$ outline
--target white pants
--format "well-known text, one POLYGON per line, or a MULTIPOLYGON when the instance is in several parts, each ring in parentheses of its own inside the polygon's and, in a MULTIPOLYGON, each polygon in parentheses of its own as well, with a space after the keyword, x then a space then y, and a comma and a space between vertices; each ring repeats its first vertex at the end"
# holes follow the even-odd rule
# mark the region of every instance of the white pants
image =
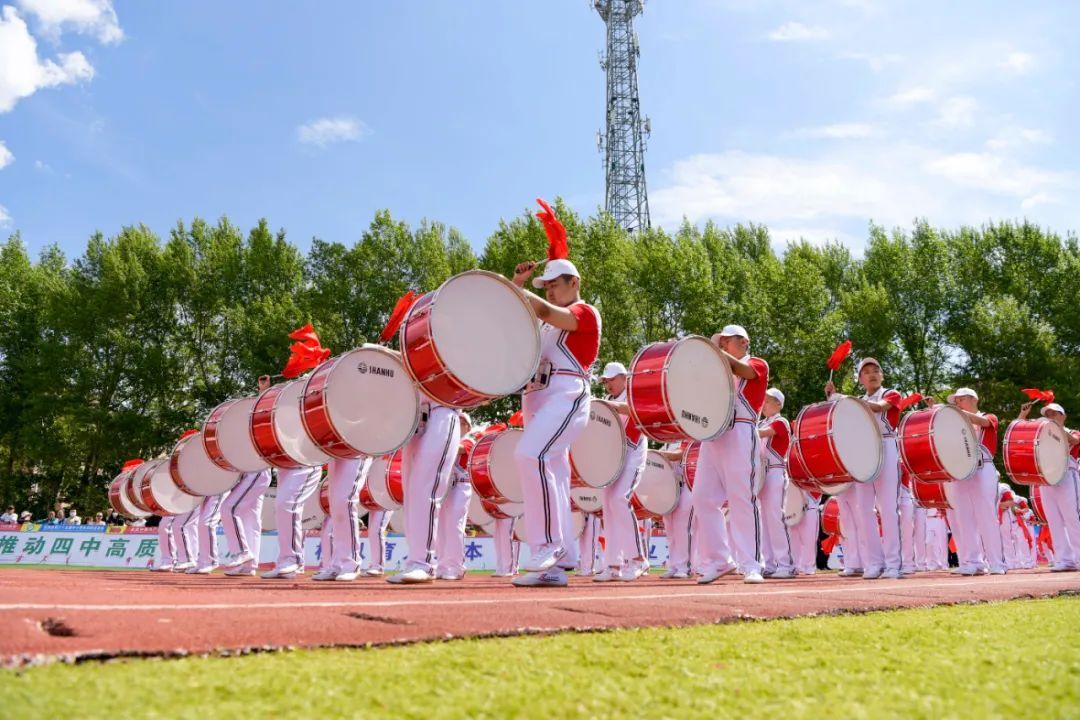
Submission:
POLYGON ((911 492, 901 484, 899 488, 898 508, 900 527, 901 565, 905 572, 913 572, 917 569, 916 554, 916 529, 915 508, 911 492))
MULTIPOLYGON (((882 468, 877 478, 873 482, 874 504, 880 514, 881 522, 880 536, 883 553, 884 569, 890 571, 900 571, 908 569, 904 562, 904 549, 901 542, 900 495, 901 488, 900 477, 900 464, 896 437, 887 437, 883 439, 883 459, 882 468)), ((878 536, 875 518, 875 526, 874 537, 878 536)))
POLYGON ((321 467, 303 467, 302 468, 279 470, 275 509, 278 537, 278 554, 276 565, 279 569, 294 565, 304 568, 304 531, 302 525, 304 504, 313 492, 317 491, 321 478, 321 467))
POLYGON ((406 569, 420 568, 430 574, 435 572, 435 550, 440 504, 448 489, 460 441, 460 427, 458 411, 442 406, 432 406, 424 430, 413 437, 403 450, 403 469, 405 528, 408 551, 406 569))
POLYGON ((329 567, 340 573, 357 571, 360 566, 359 504, 358 500, 359 492, 365 480, 371 464, 371 457, 348 459, 333 458, 329 461, 327 478, 330 514, 334 534, 329 567))
POLYGON ((176 516, 172 525, 172 530, 176 552, 175 558, 178 563, 193 563, 197 561, 199 548, 198 523, 201 505, 187 513, 176 516))
POLYGON ((647 549, 639 530, 637 518, 631 506, 630 499, 644 472, 647 449, 647 444, 643 438, 638 447, 625 449, 626 463, 622 473, 615 482, 602 489, 601 493, 603 517, 603 532, 605 539, 603 554, 604 566, 616 569, 631 560, 640 560, 647 557, 647 549))
POLYGON ((223 505, 221 519, 229 554, 234 556, 249 555, 257 566, 261 549, 262 527, 262 510, 265 492, 271 483, 271 474, 269 470, 243 474, 239 482, 227 496, 223 505))
POLYGON ((689 574, 693 569, 692 561, 693 539, 692 524, 694 516, 692 492, 684 481, 680 480, 681 485, 679 499, 677 504, 671 513, 663 516, 664 526, 668 542, 668 559, 665 567, 689 574))
POLYGON ((913 528, 913 553, 914 567, 919 571, 925 571, 929 569, 927 560, 928 554, 927 516, 924 508, 918 506, 913 504, 912 510, 913 528))
POLYGON ((369 510, 367 518, 368 557, 364 565, 364 569, 382 571, 384 567, 385 557, 385 539, 387 528, 390 518, 390 513, 382 510, 369 510))
POLYGON ((513 539, 514 525, 520 518, 501 518, 495 520, 493 535, 495 558, 496 572, 502 575, 516 574, 518 567, 518 559, 519 543, 513 539))
POLYGON ((205 497, 199 509, 198 523, 197 528, 199 536, 198 567, 203 568, 209 567, 216 568, 219 562, 217 532, 221 522, 221 513, 223 504, 229 493, 228 491, 222 494, 205 497))
POLYGON ((438 536, 436 546, 437 569, 441 573, 457 575, 465 572, 465 536, 469 503, 472 495, 472 484, 466 479, 455 479, 443 499, 438 515, 438 536))
POLYGON ((1080 568, 1080 481, 1076 470, 1070 469, 1063 480, 1056 485, 1041 487, 1041 493, 1053 544, 1054 565, 1080 568))
POLYGON ((992 463, 986 461, 973 476, 966 480, 945 483, 945 494, 952 508, 951 525, 957 548, 958 561, 961 568, 974 569, 985 567, 992 569, 1002 569, 1006 567, 1003 545, 997 515, 999 474, 992 463))
POLYGON ((172 532, 172 525, 175 519, 175 516, 164 516, 160 518, 158 526, 158 543, 160 559, 159 566, 165 566, 174 564, 175 560, 176 549, 174 539, 172 532))
POLYGON ((855 482, 845 491, 836 496, 839 507, 839 516, 843 539, 843 564, 845 570, 880 570, 884 561, 880 536, 873 503, 874 497, 873 484, 855 482))
POLYGON ((1015 536, 1016 522, 1011 509, 1008 509, 1003 512, 998 511, 1000 517, 998 526, 1002 544, 1005 564, 1008 569, 1016 569, 1021 567, 1020 557, 1018 551, 1014 538, 1015 536))
POLYGON ((1013 529, 1013 541, 1017 550, 1017 557, 1020 567, 1027 568, 1034 567, 1032 549, 1027 536, 1024 531, 1024 526, 1025 520, 1014 518, 1013 529))
POLYGON ((759 506, 753 488, 756 465, 760 460, 757 429, 753 422, 736 421, 733 427, 715 439, 701 444, 694 489, 693 502, 696 520, 696 538, 701 556, 701 571, 706 572, 724 569, 732 563, 732 549, 735 561, 741 574, 761 573, 761 534, 759 506), (730 543, 721 508, 725 499, 728 504, 728 523, 730 527, 730 543))
POLYGON ((320 541, 318 558, 319 562, 318 566, 320 571, 333 569, 334 539, 334 524, 332 515, 328 515, 324 519, 320 532, 320 541))
POLYGON ((927 569, 932 570, 948 570, 948 529, 946 525, 945 518, 940 515, 927 515, 926 521, 927 531, 927 569))
POLYGON ((597 540, 599 533, 600 524, 598 516, 592 512, 584 515, 585 521, 578 543, 579 549, 579 555, 578 572, 582 575, 591 575, 596 571, 597 557, 597 540))
POLYGON ((806 497, 806 507, 803 517, 797 525, 789 529, 789 536, 792 540, 793 552, 797 571, 801 574, 813 574, 817 568, 817 551, 820 527, 820 508, 817 502, 812 498, 806 497))
POLYGON ((525 424, 524 432, 516 450, 515 457, 521 478, 524 501, 525 538, 534 551, 542 546, 551 545, 563 549, 566 555, 560 564, 564 564, 577 555, 577 544, 574 540, 569 498, 570 470, 569 447, 584 429, 588 421, 590 404, 589 386, 582 378, 565 375, 554 375, 546 388, 522 395, 525 424))
POLYGON ((764 569, 771 572, 777 570, 789 572, 794 570, 796 564, 789 529, 783 518, 783 507, 786 482, 784 467, 766 468, 764 483, 759 497, 760 503, 763 544, 765 548, 764 561, 764 569))

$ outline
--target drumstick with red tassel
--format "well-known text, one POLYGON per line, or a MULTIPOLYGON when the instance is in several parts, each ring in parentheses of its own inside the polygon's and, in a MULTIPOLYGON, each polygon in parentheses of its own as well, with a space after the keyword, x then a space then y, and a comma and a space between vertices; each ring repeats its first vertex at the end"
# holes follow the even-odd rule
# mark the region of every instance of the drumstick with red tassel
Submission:
POLYGON ((852 348, 852 344, 850 340, 845 340, 836 348, 827 360, 827 366, 830 370, 829 381, 833 381, 833 374, 850 354, 852 348))
POLYGON ((1021 391, 1030 398, 1031 401, 1036 402, 1053 403, 1055 399, 1054 391, 1050 390, 1043 390, 1031 388, 1026 388, 1021 391))

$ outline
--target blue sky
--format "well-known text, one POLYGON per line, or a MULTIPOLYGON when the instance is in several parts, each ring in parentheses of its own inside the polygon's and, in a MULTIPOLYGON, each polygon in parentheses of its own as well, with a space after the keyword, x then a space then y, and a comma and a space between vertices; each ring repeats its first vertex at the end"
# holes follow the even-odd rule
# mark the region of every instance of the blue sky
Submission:
MULTIPOLYGON (((227 216, 245 228, 264 216, 304 249, 313 237, 352 243, 383 206, 413 224, 426 217, 454 224, 480 249, 498 221, 531 206, 534 196, 559 196, 588 214, 603 203, 603 174, 594 136, 603 123, 604 79, 596 59, 604 41, 603 24, 584 0, 435 2, 155 2, 119 0, 0 0, 0 234, 18 230, 34 252, 55 241, 71 255, 81 253, 88 234, 142 221, 163 234, 180 218, 227 216)), ((654 223, 672 228, 680 219, 765 222, 777 238, 838 239, 860 250, 869 220, 906 227, 918 215, 944 227, 1024 216, 1062 232, 1078 227, 1080 141, 1074 130, 1080 109, 1079 64, 1069 36, 1080 23, 1080 6, 1073 3, 684 0, 653 0, 639 20, 641 101, 654 126, 646 161, 654 223)))

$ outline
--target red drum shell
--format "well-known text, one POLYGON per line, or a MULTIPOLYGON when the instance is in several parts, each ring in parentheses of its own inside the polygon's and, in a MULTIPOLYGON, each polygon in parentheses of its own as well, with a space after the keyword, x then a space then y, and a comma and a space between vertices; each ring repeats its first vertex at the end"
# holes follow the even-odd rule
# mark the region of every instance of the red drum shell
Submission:
POLYGON ((913 499, 918 506, 927 509, 947 510, 951 508, 946 496, 944 484, 937 482, 926 482, 912 476, 911 481, 911 488, 913 499))
POLYGON ((701 447, 701 442, 692 442, 684 448, 681 464, 683 469, 683 475, 688 488, 692 491, 693 489, 701 447))
POLYGON ((362 455, 349 446, 334 426, 326 407, 325 386, 332 370, 343 357, 339 356, 323 363, 315 369, 307 380, 302 396, 302 405, 301 416, 304 427, 310 437, 323 451, 332 456, 343 459, 353 459, 362 455))
POLYGON ((359 503, 370 511, 378 511, 382 510, 395 511, 400 508, 404 501, 403 478, 403 452, 399 450, 389 456, 382 456, 386 460, 384 475, 378 478, 369 468, 367 479, 359 494, 359 503), (390 497, 399 504, 398 508, 385 508, 376 501, 370 489, 373 482, 384 483, 390 497))
POLYGON ((149 471, 150 465, 156 460, 150 460, 135 468, 133 473, 132 480, 124 489, 128 500, 137 508, 142 511, 147 513, 154 514, 150 507, 146 505, 142 498, 142 479, 149 476, 149 471))
POLYGON ((1029 505, 1033 512, 1037 521, 1043 525, 1047 525, 1047 516, 1043 502, 1041 485, 1033 485, 1030 489, 1029 505))
POLYGON ((288 469, 300 468, 302 465, 290 457, 279 440, 273 422, 274 406, 278 396, 288 383, 282 383, 271 387, 259 395, 251 415, 251 436, 257 450, 267 462, 277 468, 288 469))
POLYGON ((219 445, 217 435, 217 424, 228 409, 237 403, 240 399, 231 399, 217 405, 207 417, 202 430, 202 438, 208 456, 213 463, 224 470, 237 472, 240 471, 226 460, 219 445))
POLYGON ((475 492, 483 499, 498 504, 517 502, 514 498, 508 497, 498 485, 493 472, 493 464, 495 445, 496 440, 508 432, 521 432, 513 428, 486 434, 477 440, 469 456, 468 469, 471 482, 475 492))
POLYGON ((430 307, 438 295, 436 291, 424 295, 414 303, 401 327, 400 334, 400 344, 405 367, 423 393, 435 402, 452 407, 463 408, 472 408, 488 402, 495 398, 477 392, 467 387, 451 373, 440 356, 432 337, 430 307))
POLYGON ((329 482, 328 478, 324 478, 321 483, 319 489, 319 499, 320 507, 327 516, 330 516, 331 512, 330 507, 329 486, 329 482))
MULTIPOLYGON (((852 400, 848 398, 840 398, 806 406, 799 413, 792 425, 792 454, 797 454, 795 475, 797 479, 803 475, 813 479, 824 488, 854 482, 866 482, 871 478, 855 478, 842 461, 834 434, 837 430, 834 415, 839 403, 852 400), (797 466, 801 461, 802 467, 797 466)), ((880 470, 881 455, 879 450, 878 469, 872 475, 877 475, 880 470)), ((874 420, 873 428, 878 428, 878 423, 874 420)), ((789 469, 793 464, 789 458, 789 469)))
POLYGON ((1031 486, 1056 484, 1061 481, 1061 477, 1052 480, 1048 478, 1038 456, 1039 438, 1044 426, 1053 423, 1045 418, 1028 420, 1014 420, 1007 428, 1003 442, 1002 449, 1007 474, 1014 482, 1031 486))
POLYGON ((678 341, 654 342, 641 349, 632 361, 626 390, 628 403, 633 419, 644 434, 659 442, 672 442, 690 440, 678 425, 673 411, 666 401, 665 379, 668 360, 678 341))
POLYGON ((822 529, 826 534, 838 536, 842 536, 840 521, 840 514, 839 503, 836 498, 830 498, 822 504, 821 513, 821 517, 822 529))
MULTIPOLYGON (((903 466, 912 475, 924 482, 944 482, 965 480, 978 469, 978 464, 973 465, 971 473, 963 477, 956 477, 948 471, 942 459, 934 433, 935 422, 940 413, 949 411, 950 406, 940 405, 906 414, 900 423, 897 434, 897 441, 900 458, 903 466)), ((977 448, 968 448, 968 458, 972 457, 972 451, 977 458, 981 450, 977 448)), ((967 438, 957 438, 967 444, 967 438)))

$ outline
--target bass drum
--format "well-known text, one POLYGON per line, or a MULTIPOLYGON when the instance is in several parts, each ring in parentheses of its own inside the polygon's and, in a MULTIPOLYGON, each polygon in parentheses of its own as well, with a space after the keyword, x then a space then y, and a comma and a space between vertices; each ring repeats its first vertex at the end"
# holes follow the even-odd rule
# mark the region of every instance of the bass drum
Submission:
POLYGON ((240 481, 240 473, 225 469, 213 462, 208 454, 200 431, 180 440, 171 454, 169 468, 178 487, 187 493, 204 497, 222 494, 232 489, 240 481))
POLYGON ((136 519, 149 517, 152 513, 148 512, 137 506, 130 498, 129 492, 134 475, 140 465, 121 472, 110 484, 109 488, 108 497, 111 508, 122 516, 136 519))
POLYGON ((902 463, 910 474, 925 482, 961 481, 970 478, 980 467, 980 447, 973 425, 962 411, 950 405, 939 405, 934 407, 908 413, 900 423, 898 431, 898 446, 902 463))
POLYGON ((371 511, 385 510, 394 511, 402 508, 404 499, 402 450, 391 455, 374 458, 367 473, 367 481, 360 490, 359 503, 371 511))
POLYGON ((520 476, 514 456, 517 446, 524 432, 520 430, 512 428, 502 431, 485 435, 476 442, 469 457, 469 474, 474 490, 483 498, 499 504, 508 503, 521 503, 524 499, 520 476))
POLYGON ((250 417, 256 403, 256 397, 229 400, 219 405, 211 411, 202 427, 202 440, 210 460, 221 469, 233 472, 258 472, 268 468, 268 463, 259 453, 250 432, 250 417))
POLYGON ((1003 443, 1003 453, 1007 474, 1015 483, 1028 485, 1056 485, 1064 479, 1069 469, 1070 446, 1064 430, 1048 419, 1029 420, 1014 420, 1007 428, 1003 443))
MULTIPOLYGON (((320 529, 327 515, 322 508, 319 492, 313 492, 304 503, 302 514, 302 529, 306 531, 320 529)), ((275 508, 277 493, 277 487, 269 487, 264 496, 261 516, 262 522, 262 528, 264 532, 274 532, 278 531, 275 508)))
POLYGON ((783 513, 783 520, 786 526, 793 527, 799 524, 802 520, 806 511, 806 498, 803 491, 798 486, 789 481, 785 486, 782 511, 783 513))
POLYGON ((201 504, 203 497, 189 494, 178 487, 170 471, 170 458, 162 458, 151 462, 149 467, 142 477, 138 490, 144 505, 154 514, 161 516, 180 515, 190 512, 201 504))
POLYGON ((793 475, 805 475, 824 487, 852 482, 870 482, 879 474, 884 458, 880 423, 860 401, 849 397, 840 398, 807 406, 800 411, 792 427, 793 441, 789 458, 789 471, 792 464, 800 466, 793 475))
POLYGON ((570 492, 571 509, 590 514, 602 512, 602 503, 601 492, 594 488, 586 485, 583 483, 576 487, 572 486, 570 492))
POLYGON ((647 453, 645 470, 637 487, 631 497, 631 504, 638 519, 655 519, 672 512, 678 505, 681 487, 674 466, 657 451, 651 450, 647 453))
POLYGON ((570 446, 571 471, 586 485, 593 488, 603 488, 615 482, 625 469, 627 450, 627 438, 622 418, 610 403, 604 400, 593 399, 590 404, 589 421, 584 429, 570 446))

